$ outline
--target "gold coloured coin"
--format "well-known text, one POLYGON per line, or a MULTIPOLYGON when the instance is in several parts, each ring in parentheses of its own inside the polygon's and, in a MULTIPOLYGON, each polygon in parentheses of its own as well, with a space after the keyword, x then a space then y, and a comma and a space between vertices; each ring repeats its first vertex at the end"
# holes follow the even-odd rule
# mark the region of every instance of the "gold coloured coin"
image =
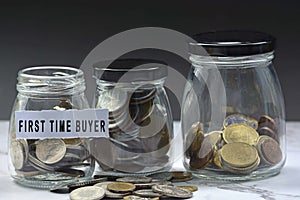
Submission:
POLYGON ((258 153, 255 147, 252 146, 248 144, 239 142, 235 142, 237 143, 231 143, 224 145, 222 149, 221 150, 220 154, 222 161, 223 165, 224 163, 226 164, 233 167, 237 167, 241 168, 244 167, 248 167, 252 165, 257 161, 258 157, 258 153))
POLYGON ((82 143, 82 139, 78 138, 67 138, 63 139, 63 140, 66 146, 77 146, 81 144, 82 143))
POLYGON ((200 122, 197 122, 193 124, 187 134, 187 136, 185 140, 185 149, 186 155, 188 158, 193 156, 196 154, 197 154, 201 147, 201 145, 203 141, 204 137, 204 133, 201 131, 200 126, 200 122))
POLYGON ((189 185, 186 185, 182 186, 177 186, 177 187, 188 190, 192 192, 194 192, 198 190, 198 187, 196 186, 189 185))
POLYGON ((220 156, 221 152, 221 150, 217 150, 219 151, 216 151, 215 156, 214 154, 213 162, 218 168, 222 168, 221 154, 220 156))
POLYGON ((232 124, 224 129, 223 134, 223 139, 224 139, 226 143, 232 143, 241 142, 246 143, 250 145, 255 145, 257 140, 259 136, 255 129, 254 129, 247 125, 243 124, 232 124))
POLYGON ((134 191, 136 187, 135 185, 131 183, 121 182, 113 182, 115 183, 111 183, 107 185, 107 189, 113 192, 129 192, 134 191))

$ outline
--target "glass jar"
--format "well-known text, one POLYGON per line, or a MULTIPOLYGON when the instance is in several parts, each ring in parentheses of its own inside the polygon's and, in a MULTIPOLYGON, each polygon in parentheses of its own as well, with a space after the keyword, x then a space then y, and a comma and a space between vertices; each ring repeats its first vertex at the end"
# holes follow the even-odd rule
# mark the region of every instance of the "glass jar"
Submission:
POLYGON ((173 123, 168 99, 164 87, 164 82, 167 75, 167 68, 162 64, 156 61, 144 59, 118 59, 105 68, 103 63, 97 63, 94 68, 97 87, 94 102, 95 108, 105 108, 109 110, 109 137, 93 140, 91 147, 91 151, 96 160, 99 165, 99 171, 103 173, 124 174, 146 173, 170 168, 172 163, 172 147, 171 142, 173 138, 173 123))
POLYGON ((58 114, 66 112, 70 109, 79 110, 89 108, 87 100, 84 93, 85 89, 85 84, 83 72, 75 68, 60 66, 39 66, 37 67, 30 67, 19 71, 18 76, 17 90, 18 92, 12 112, 10 124, 9 151, 9 166, 11 175, 15 181, 24 186, 40 188, 53 188, 60 184, 71 182, 75 179, 89 177, 93 174, 95 161, 92 160, 88 150, 88 139, 72 137, 64 138, 53 138, 49 132, 42 136, 44 130, 38 120, 33 121, 32 131, 29 128, 31 122, 30 115, 33 111, 41 115, 41 123, 45 112, 57 110, 58 114), (35 131, 35 136, 31 138, 18 138, 16 132, 16 112, 21 112, 24 114, 29 114, 22 123, 22 128, 27 128, 28 132, 35 131))
POLYGON ((199 34, 195 36, 196 42, 189 43, 190 59, 192 64, 187 84, 184 91, 182 109, 182 129, 184 144, 184 165, 186 169, 191 171, 197 176, 211 179, 234 180, 244 180, 264 178, 278 174, 284 165, 286 158, 285 119, 285 110, 283 96, 278 78, 273 65, 275 39, 271 36, 263 33, 247 31, 219 31, 199 34))

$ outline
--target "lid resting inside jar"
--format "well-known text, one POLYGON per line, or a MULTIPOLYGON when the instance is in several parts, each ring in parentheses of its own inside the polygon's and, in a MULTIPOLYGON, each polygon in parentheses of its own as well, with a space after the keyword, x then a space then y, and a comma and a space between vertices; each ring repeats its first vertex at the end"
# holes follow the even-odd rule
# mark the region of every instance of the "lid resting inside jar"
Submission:
POLYGON ((224 57, 229 56, 235 57, 236 56, 244 56, 260 54, 267 53, 273 51, 275 47, 275 38, 268 34, 259 32, 251 31, 237 31, 234 30, 230 31, 219 31, 207 32, 194 35, 193 38, 196 42, 189 42, 189 49, 190 53, 198 55, 202 55, 207 56, 207 55, 224 57))

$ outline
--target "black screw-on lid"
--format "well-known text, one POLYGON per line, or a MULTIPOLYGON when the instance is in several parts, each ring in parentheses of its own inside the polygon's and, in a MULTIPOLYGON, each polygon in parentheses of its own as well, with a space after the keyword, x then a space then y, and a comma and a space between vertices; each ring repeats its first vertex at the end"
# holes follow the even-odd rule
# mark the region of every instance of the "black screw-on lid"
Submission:
POLYGON ((260 32, 250 31, 234 30, 229 31, 218 31, 201 33, 193 36, 193 39, 197 42, 190 42, 189 47, 190 53, 198 55, 205 55, 225 57, 226 56, 245 56, 250 55, 261 54, 273 51, 275 47, 275 38, 268 34, 260 32))
POLYGON ((109 61, 101 61, 94 64, 94 74, 96 78, 104 81, 113 82, 124 82, 147 81, 152 81, 161 79, 167 77, 167 64, 162 61, 158 60, 148 59, 135 59, 128 58, 130 59, 117 59, 110 63, 109 61))

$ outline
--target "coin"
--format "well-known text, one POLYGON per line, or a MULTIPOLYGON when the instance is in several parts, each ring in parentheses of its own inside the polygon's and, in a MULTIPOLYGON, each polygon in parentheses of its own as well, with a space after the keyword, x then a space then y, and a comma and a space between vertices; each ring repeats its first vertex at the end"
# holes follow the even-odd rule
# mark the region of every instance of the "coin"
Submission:
POLYGON ((153 185, 158 185, 156 184, 163 185, 172 185, 172 182, 168 181, 154 181, 156 180, 153 181, 149 183, 143 183, 135 184, 136 188, 139 189, 151 189, 153 185))
POLYGON ((153 191, 156 192, 161 193, 159 194, 165 195, 169 197, 182 198, 190 198, 194 195, 189 190, 183 189, 175 186, 163 185, 154 185, 152 188, 153 191))
POLYGON ((207 142, 211 144, 216 147, 220 142, 222 138, 221 133, 222 135, 222 131, 213 131, 209 133, 205 136, 205 141, 202 142, 207 142))
POLYGON ((107 185, 115 182, 111 181, 103 181, 105 182, 96 183, 94 186, 100 187, 106 190, 107 190, 107 185))
POLYGON ((37 141, 36 148, 36 155, 39 160, 47 164, 53 164, 59 162, 64 156, 66 152, 66 147, 64 142, 60 139, 44 139, 46 140, 41 140, 37 141))
POLYGON ((68 185, 69 190, 72 191, 78 188, 86 186, 92 186, 98 183, 103 182, 107 180, 106 178, 98 178, 100 179, 95 179, 87 180, 79 181, 75 183, 72 183, 68 185))
POLYGON ((196 186, 189 185, 186 185, 182 186, 177 186, 177 187, 188 190, 192 192, 194 192, 198 190, 198 187, 196 186))
POLYGON ((101 98, 98 98, 98 101, 96 107, 99 108, 105 108, 109 110, 109 114, 112 115, 118 115, 118 114, 124 107, 127 103, 128 101, 128 97, 127 92, 119 88, 116 88, 115 86, 115 88, 107 90, 103 90, 99 91, 99 96, 101 96, 101 98))
POLYGON ((226 117, 223 123, 224 128, 225 128, 233 124, 245 124, 251 127, 256 130, 258 127, 258 123, 255 119, 245 115, 241 114, 233 114, 226 117))
POLYGON ((171 172, 157 172, 159 173, 155 173, 148 176, 149 177, 153 178, 152 179, 152 181, 168 181, 172 179, 173 175, 171 172))
POLYGON ((152 179, 151 177, 146 177, 132 176, 128 177, 130 176, 126 177, 124 177, 116 179, 116 181, 120 182, 135 183, 149 183, 153 180, 152 179))
POLYGON ((263 160, 266 163, 272 165, 278 164, 282 159, 282 152, 280 146, 273 138, 266 136, 260 136, 260 137, 258 140, 258 147, 260 156, 263 160))
POLYGON ((259 136, 255 129, 254 129, 247 125, 243 124, 232 124, 224 129, 223 134, 223 138, 227 144, 228 143, 241 142, 246 143, 250 145, 255 145, 257 140, 259 136))
POLYGON ((222 169, 223 167, 224 171, 226 171, 236 174, 248 174, 255 170, 258 166, 260 163, 260 159, 258 156, 258 158, 252 165, 245 167, 237 167, 231 166, 225 163, 223 164, 222 169))
POLYGON ((187 134, 185 141, 185 153, 188 158, 189 158, 193 156, 198 153, 201 147, 202 142, 204 138, 204 133, 201 131, 200 126, 200 122, 195 122, 191 127, 187 134))
POLYGON ((105 195, 105 190, 99 187, 93 186, 85 186, 87 187, 82 187, 75 190, 70 193, 70 200, 97 200, 102 199, 105 195))
POLYGON ((20 141, 16 140, 14 140, 11 142, 10 149, 10 155, 11 161, 15 169, 18 170, 22 169, 26 161, 25 159, 27 156, 26 157, 27 152, 24 151, 24 149, 23 145, 20 141))
POLYGON ((264 127, 260 127, 258 131, 260 135, 265 135, 270 137, 274 139, 279 143, 279 137, 277 133, 278 132, 276 132, 270 128, 265 126, 264 127))
POLYGON ((131 194, 130 192, 120 193, 113 192, 108 190, 105 191, 105 196, 108 198, 116 199, 120 199, 123 198, 123 197, 131 194))
POLYGON ((134 191, 136 187, 135 186, 135 185, 131 183, 121 182, 113 182, 115 183, 111 183, 107 185, 107 189, 113 192, 117 192, 121 193, 120 192, 124 193, 125 192, 129 192, 134 191))
POLYGON ((171 181, 174 182, 183 182, 188 181, 193 179, 193 176, 191 172, 181 171, 172 171, 174 172, 170 172, 172 173, 172 177, 171 181))
POLYGON ((211 161, 213 157, 215 148, 210 142, 206 142, 206 138, 205 138, 198 153, 190 158, 190 167, 193 169, 202 169, 206 167, 211 161))
POLYGON ((259 120, 259 126, 266 126, 270 128, 275 131, 277 131, 278 127, 277 129, 277 125, 274 119, 271 117, 267 115, 262 115, 259 120))
POLYGON ((127 200, 159 200, 159 197, 149 198, 141 197, 133 195, 128 195, 130 196, 126 196, 122 199, 127 200))
POLYGON ((225 163, 230 166, 243 168, 241 167, 247 167, 252 165, 257 161, 258 157, 258 153, 255 147, 252 146, 248 144, 239 142, 234 142, 236 143, 229 143, 223 146, 220 153, 223 164, 225 163))
POLYGON ((221 169, 222 167, 221 155, 219 154, 221 154, 221 150, 217 150, 214 156, 213 161, 213 162, 215 165, 216 166, 221 169))
POLYGON ((60 102, 58 106, 58 107, 66 109, 66 110, 74 108, 73 107, 73 106, 72 102, 68 99, 64 99, 60 100, 60 102))
POLYGON ((63 139, 63 140, 66 146, 78 146, 82 143, 82 139, 80 138, 67 138, 63 139))
POLYGON ((138 196, 145 197, 158 197, 163 196, 159 193, 153 192, 152 189, 144 189, 140 190, 137 190, 132 193, 136 195, 138 196))

